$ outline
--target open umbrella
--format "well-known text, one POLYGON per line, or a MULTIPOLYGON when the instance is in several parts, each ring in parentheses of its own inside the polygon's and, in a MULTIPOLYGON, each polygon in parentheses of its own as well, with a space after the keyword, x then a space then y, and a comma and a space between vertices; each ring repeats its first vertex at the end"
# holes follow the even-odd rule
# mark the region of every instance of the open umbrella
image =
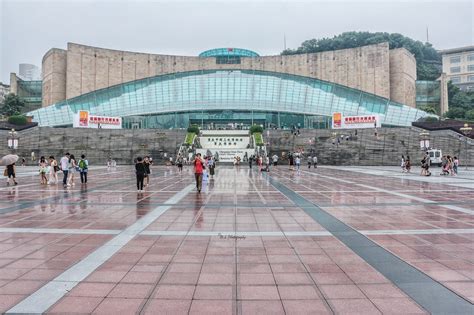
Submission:
POLYGON ((11 154, 4 156, 0 159, 0 165, 9 165, 14 163, 20 158, 16 155, 11 154))

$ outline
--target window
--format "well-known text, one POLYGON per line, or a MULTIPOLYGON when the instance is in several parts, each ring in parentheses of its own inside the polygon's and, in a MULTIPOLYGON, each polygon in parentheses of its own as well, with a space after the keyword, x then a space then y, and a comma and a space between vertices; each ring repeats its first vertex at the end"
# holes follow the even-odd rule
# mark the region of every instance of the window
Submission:
POLYGON ((459 66, 457 67, 451 67, 450 70, 451 73, 459 73, 461 71, 461 67, 459 66))
POLYGON ((241 62, 240 56, 217 56, 216 59, 216 64, 240 64, 241 62))
POLYGON ((474 75, 469 75, 468 78, 468 82, 474 82, 474 75))
POLYGON ((467 56, 467 61, 474 61, 474 54, 471 54, 467 56))
POLYGON ((452 78, 450 79, 453 84, 459 83, 461 82, 461 78, 458 76, 454 77, 450 77, 452 78))
POLYGON ((461 61, 461 56, 454 56, 450 57, 450 63, 460 63, 461 61))
POLYGON ((469 85, 471 86, 467 86, 467 89, 466 87, 467 91, 474 91, 474 85, 469 85))
POLYGON ((467 68, 468 72, 474 72, 474 64, 470 64, 472 65, 468 65, 467 68))

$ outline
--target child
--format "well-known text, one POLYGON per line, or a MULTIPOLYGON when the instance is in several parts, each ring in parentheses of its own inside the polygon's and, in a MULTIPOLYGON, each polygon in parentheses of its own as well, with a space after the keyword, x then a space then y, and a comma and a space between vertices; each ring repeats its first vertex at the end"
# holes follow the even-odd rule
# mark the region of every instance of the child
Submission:
POLYGON ((40 174, 41 184, 48 184, 48 180, 46 176, 47 169, 47 165, 48 165, 46 161, 44 156, 42 156, 41 155, 39 164, 40 170, 39 169, 40 174))
POLYGON ((80 174, 81 183, 87 183, 88 164, 88 160, 85 159, 85 155, 83 154, 82 154, 78 164, 79 168, 80 174))

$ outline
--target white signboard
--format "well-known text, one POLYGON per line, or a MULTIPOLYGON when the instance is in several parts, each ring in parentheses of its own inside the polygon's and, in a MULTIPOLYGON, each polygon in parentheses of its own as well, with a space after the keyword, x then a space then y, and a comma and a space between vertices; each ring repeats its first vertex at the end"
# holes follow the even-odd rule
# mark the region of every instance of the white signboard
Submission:
MULTIPOLYGON (((215 155, 217 153, 219 157, 219 161, 222 162, 232 162, 234 161, 234 157, 239 156, 240 156, 242 164, 245 153, 247 153, 247 157, 249 157, 254 154, 255 150, 253 149, 211 149, 211 154, 215 155)), ((196 149, 196 153, 201 153, 202 156, 206 156, 208 149, 196 149)))
POLYGON ((345 116, 340 113, 333 113, 332 125, 332 129, 358 129, 377 128, 381 127, 380 117, 377 115, 367 115, 349 116, 345 116))
POLYGON ((87 111, 83 110, 79 110, 74 116, 73 125, 74 128, 92 128, 115 129, 122 129, 122 118, 118 117, 104 116, 92 115, 87 111))

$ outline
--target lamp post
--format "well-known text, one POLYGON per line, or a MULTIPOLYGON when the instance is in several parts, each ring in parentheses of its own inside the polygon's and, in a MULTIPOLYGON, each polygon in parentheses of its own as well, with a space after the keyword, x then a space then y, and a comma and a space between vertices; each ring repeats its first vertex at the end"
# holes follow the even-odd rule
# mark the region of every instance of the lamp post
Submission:
POLYGON ((17 132, 12 127, 11 131, 8 132, 8 140, 7 144, 9 149, 13 149, 14 150, 18 148, 18 143, 17 132))
POLYGON ((465 149, 466 153, 466 159, 465 164, 466 162, 466 168, 464 169, 468 170, 468 157, 469 159, 468 150, 468 138, 471 133, 472 129, 466 122, 464 125, 464 127, 460 128, 460 131, 465 135, 466 139, 465 149))
POLYGON ((429 149, 430 145, 429 134, 430 136, 429 132, 425 131, 423 131, 419 134, 420 138, 420 147, 421 149, 426 151, 429 149))

